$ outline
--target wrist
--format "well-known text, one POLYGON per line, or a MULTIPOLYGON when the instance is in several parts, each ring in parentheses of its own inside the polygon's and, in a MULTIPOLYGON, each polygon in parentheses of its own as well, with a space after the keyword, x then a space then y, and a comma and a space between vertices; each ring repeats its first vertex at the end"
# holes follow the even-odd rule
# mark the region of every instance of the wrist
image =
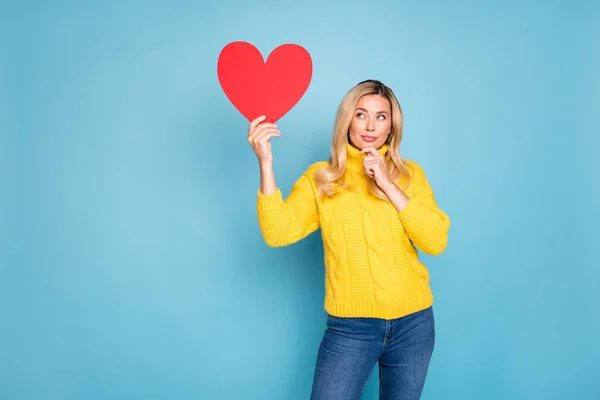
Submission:
POLYGON ((272 167, 272 159, 267 159, 265 160, 259 160, 259 166, 262 168, 268 167, 272 167))
POLYGON ((387 181, 381 188, 387 196, 388 195, 400 188, 392 181, 387 181))

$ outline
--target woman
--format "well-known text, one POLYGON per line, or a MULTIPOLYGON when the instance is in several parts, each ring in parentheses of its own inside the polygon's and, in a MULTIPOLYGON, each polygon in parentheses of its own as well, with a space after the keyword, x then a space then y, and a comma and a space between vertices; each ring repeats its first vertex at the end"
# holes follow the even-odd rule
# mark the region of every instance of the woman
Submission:
POLYGON ((324 307, 327 313, 327 326, 317 355, 311 399, 360 399, 376 363, 379 363, 380 399, 420 399, 434 346, 435 331, 432 307, 433 300, 427 268, 419 261, 417 249, 432 255, 438 255, 446 249, 450 219, 438 206, 423 170, 417 163, 399 156, 403 120, 401 108, 392 90, 379 81, 368 80, 358 84, 347 93, 338 109, 333 134, 330 160, 311 164, 293 186, 290 195, 284 200, 274 180, 270 139, 281 134, 276 125, 262 122, 265 117, 259 117, 249 124, 248 139, 259 160, 261 179, 257 199, 258 219, 263 236, 268 246, 283 246, 293 244, 320 228, 324 245, 325 277, 325 296, 324 307))

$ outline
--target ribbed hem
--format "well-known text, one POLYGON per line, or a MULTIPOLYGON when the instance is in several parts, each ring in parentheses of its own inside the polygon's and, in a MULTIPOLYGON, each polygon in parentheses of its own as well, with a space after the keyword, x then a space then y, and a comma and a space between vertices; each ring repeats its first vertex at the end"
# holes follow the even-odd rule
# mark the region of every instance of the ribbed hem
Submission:
POLYGON ((257 205, 262 208, 271 208, 279 205, 283 203, 282 193, 278 187, 275 192, 269 195, 263 195, 259 188, 257 192, 257 205))
POLYGON ((429 288, 419 295, 399 302, 391 303, 379 303, 367 300, 361 301, 349 301, 351 302, 337 301, 326 297, 324 305, 325 311, 333 316, 342 317, 361 317, 370 318, 393 319, 399 318, 430 307, 433 303, 433 296, 430 288, 429 288))
POLYGON ((398 212, 398 215, 402 223, 406 223, 410 224, 411 221, 416 217, 420 211, 421 206, 420 201, 414 198, 411 198, 406 206, 402 211, 398 212))

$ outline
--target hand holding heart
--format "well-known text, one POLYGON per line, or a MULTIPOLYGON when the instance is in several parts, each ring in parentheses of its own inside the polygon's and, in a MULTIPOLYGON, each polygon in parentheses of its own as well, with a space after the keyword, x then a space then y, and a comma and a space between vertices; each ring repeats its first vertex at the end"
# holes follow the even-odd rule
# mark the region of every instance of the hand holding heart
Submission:
POLYGON ((270 139, 275 136, 280 136, 280 132, 275 124, 266 122, 262 123, 266 118, 266 116, 261 116, 251 121, 248 130, 248 141, 253 149, 259 161, 259 163, 272 162, 272 156, 270 139))
POLYGON ((366 154, 363 161, 363 167, 368 175, 372 177, 380 188, 385 191, 391 185, 396 185, 391 178, 387 169, 384 157, 373 147, 368 147, 361 150, 360 154, 366 154))

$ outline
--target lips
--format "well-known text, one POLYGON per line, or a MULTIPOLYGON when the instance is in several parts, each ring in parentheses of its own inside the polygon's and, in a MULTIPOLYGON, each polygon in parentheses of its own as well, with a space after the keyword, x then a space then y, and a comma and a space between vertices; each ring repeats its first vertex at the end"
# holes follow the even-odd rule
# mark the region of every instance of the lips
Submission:
POLYGON ((372 142, 376 140, 377 138, 378 137, 371 136, 365 135, 367 136, 361 136, 362 139, 366 142, 372 142))

